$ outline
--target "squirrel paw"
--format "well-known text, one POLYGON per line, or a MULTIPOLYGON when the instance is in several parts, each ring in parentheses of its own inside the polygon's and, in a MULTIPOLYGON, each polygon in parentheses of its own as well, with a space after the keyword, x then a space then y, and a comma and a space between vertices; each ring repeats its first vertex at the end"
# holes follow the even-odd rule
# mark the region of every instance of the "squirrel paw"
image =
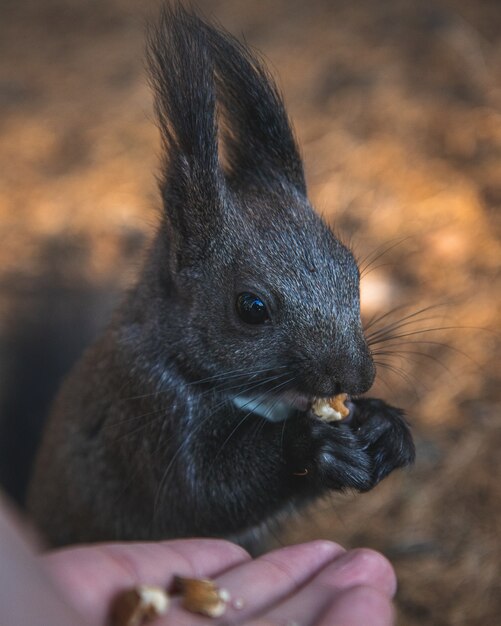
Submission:
POLYGON ((403 411, 387 404, 383 400, 368 398, 359 398, 351 402, 350 415, 345 421, 356 438, 362 450, 366 451, 371 460, 372 470, 372 483, 371 488, 395 469, 411 464, 415 457, 415 449, 409 426, 405 419, 403 411))
POLYGON ((289 462, 293 468, 293 476, 306 477, 315 482, 320 489, 355 489, 361 491, 368 491, 393 470, 412 463, 415 453, 411 433, 402 411, 376 399, 363 398, 350 401, 350 416, 343 420, 329 423, 313 418, 298 421, 295 428, 289 429, 289 462))
POLYGON ((356 436, 348 427, 335 423, 327 423, 310 417, 298 425, 301 431, 289 429, 289 464, 294 470, 292 475, 300 477, 307 477, 309 482, 313 481, 321 489, 334 489, 338 490, 349 489, 365 490, 370 489, 372 481, 372 463, 369 453, 360 445, 356 436))

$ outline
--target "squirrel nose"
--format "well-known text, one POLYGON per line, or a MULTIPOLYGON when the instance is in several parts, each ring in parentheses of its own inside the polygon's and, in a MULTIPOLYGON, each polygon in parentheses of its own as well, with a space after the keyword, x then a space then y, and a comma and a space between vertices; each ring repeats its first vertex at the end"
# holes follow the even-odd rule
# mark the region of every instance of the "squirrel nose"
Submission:
POLYGON ((335 370, 335 378, 340 388, 340 392, 344 392, 354 396, 368 391, 374 382, 375 374, 375 365, 370 357, 361 362, 355 363, 341 363, 335 370))
POLYGON ((343 351, 337 350, 321 357, 312 358, 309 367, 305 367, 302 376, 306 393, 321 396, 333 396, 343 392, 352 395, 358 395, 368 391, 374 382, 375 374, 375 366, 365 342, 356 349, 343 351))
POLYGON ((369 390, 375 378, 375 368, 371 359, 362 364, 356 364, 352 362, 344 363, 337 362, 319 371, 310 378, 316 391, 314 395, 327 396, 332 396, 342 393, 347 393, 350 395, 359 395, 369 390))
POLYGON ((334 353, 331 370, 338 384, 342 387, 341 391, 353 395, 357 395, 368 391, 374 382, 376 372, 374 362, 371 353, 364 336, 360 328, 360 332, 354 333, 343 341, 338 343, 334 348, 334 353))
POLYGON ((340 383, 329 374, 323 376, 317 376, 319 375, 313 377, 315 382, 314 386, 310 388, 311 395, 316 396, 320 396, 331 397, 339 394, 345 391, 340 383))

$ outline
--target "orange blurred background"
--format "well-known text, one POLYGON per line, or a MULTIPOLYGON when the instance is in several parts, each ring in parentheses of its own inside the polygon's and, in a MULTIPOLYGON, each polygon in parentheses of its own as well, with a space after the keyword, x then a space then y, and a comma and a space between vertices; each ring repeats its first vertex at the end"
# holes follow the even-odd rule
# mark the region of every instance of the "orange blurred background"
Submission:
MULTIPOLYGON (((200 2, 204 11, 263 52, 281 86, 303 150, 311 200, 368 268, 361 284, 365 319, 402 306, 379 326, 423 309, 404 326, 384 357, 374 393, 407 410, 416 435, 419 456, 413 469, 393 475, 368 495, 335 496, 287 524, 281 543, 325 536, 349 546, 366 545, 383 551, 394 563, 401 583, 397 599, 401 625, 495 625, 500 619, 501 426, 499 360, 501 157, 501 5, 498 0, 387 0, 377 3, 370 0, 208 0, 200 2)), ((160 208, 155 179, 158 168, 159 141, 143 64, 144 21, 155 16, 158 1, 108 0, 2 0, 0 38, 0 472, 6 488, 19 491, 27 473, 18 460, 36 444, 29 424, 41 421, 59 377, 103 325, 122 290, 132 282, 160 208)))

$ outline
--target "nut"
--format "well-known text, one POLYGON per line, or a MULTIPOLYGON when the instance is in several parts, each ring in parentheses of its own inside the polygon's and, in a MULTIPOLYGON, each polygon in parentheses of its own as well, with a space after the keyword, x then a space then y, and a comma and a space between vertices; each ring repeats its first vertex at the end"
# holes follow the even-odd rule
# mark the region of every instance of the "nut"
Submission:
POLYGON ((338 421, 348 416, 350 412, 345 403, 348 397, 346 393, 341 393, 329 399, 319 398, 312 403, 312 412, 318 417, 327 422, 338 421))
POLYGON ((182 606, 188 611, 201 614, 210 617, 221 617, 225 612, 227 607, 227 603, 231 600, 231 596, 227 590, 218 588, 214 582, 208 579, 196 579, 176 577, 175 582, 180 589, 183 597, 182 606))
POLYGON ((111 609, 111 623, 115 626, 139 626, 156 618, 166 613, 169 607, 169 595, 161 588, 144 585, 141 585, 125 591, 116 596, 111 609))

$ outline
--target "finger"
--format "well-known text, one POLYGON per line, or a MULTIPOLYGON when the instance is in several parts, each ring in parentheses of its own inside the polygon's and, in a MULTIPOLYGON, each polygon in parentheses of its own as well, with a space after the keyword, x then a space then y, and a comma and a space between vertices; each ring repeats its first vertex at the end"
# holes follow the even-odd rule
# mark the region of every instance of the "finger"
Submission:
POLYGON ((97 624, 105 622, 111 599, 124 588, 140 584, 156 585, 166 588, 171 586, 174 575, 190 577, 212 577, 251 558, 242 548, 226 541, 216 540, 195 539, 163 542, 120 544, 106 544, 58 550, 41 558, 45 566, 63 589, 70 602, 93 622, 97 624))
POLYGON ((380 553, 374 550, 366 548, 358 548, 350 551, 341 556, 328 568, 319 575, 322 582, 325 576, 326 582, 337 589, 341 589, 361 585, 368 585, 373 587, 390 598, 394 596, 397 588, 397 582, 394 570, 390 562, 380 553))
MULTIPOLYGON (((232 624, 241 622, 273 605, 296 591, 324 567, 345 552, 343 548, 334 543, 326 541, 315 541, 309 543, 286 547, 269 553, 255 560, 238 565, 217 578, 216 582, 219 587, 227 590, 232 598, 224 615, 224 621, 232 624)), ((174 599, 168 618, 178 626, 196 626, 209 623, 210 620, 190 614, 181 609, 179 599, 174 599)))
POLYGON ((372 626, 392 626, 395 622, 394 608, 388 596, 371 587, 363 586, 352 588, 344 591, 339 594, 315 626, 331 626, 335 624, 346 626, 364 626, 368 623, 372 626))
POLYGON ((388 604, 396 589, 395 575, 389 562, 380 553, 367 549, 358 549, 346 553, 340 556, 318 573, 300 592, 286 600, 270 611, 266 613, 266 618, 272 622, 282 623, 315 624, 331 606, 333 599, 340 597, 348 590, 355 588, 372 588, 381 597, 387 599, 388 604))

